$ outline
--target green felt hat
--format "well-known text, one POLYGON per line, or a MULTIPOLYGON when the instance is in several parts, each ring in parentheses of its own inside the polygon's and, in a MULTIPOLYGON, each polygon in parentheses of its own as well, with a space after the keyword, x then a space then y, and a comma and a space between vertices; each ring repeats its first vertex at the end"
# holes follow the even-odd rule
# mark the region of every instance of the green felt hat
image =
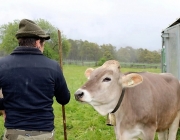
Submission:
POLYGON ((34 22, 30 20, 26 19, 22 19, 19 24, 19 29, 17 33, 16 34, 16 38, 19 39, 17 38, 29 37, 42 38, 46 40, 50 39, 50 35, 46 34, 41 28, 42 27, 40 27, 34 22))

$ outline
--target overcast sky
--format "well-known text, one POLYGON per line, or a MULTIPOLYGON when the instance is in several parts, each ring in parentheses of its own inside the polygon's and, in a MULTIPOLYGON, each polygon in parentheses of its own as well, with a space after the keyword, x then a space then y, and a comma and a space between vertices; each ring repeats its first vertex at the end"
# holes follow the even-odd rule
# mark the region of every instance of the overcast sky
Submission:
POLYGON ((0 0, 0 25, 6 24, 15 20, 16 19, 20 20, 26 18, 33 20, 39 19, 41 18, 46 20, 56 27, 60 29, 66 37, 75 40, 85 40, 96 43, 99 45, 106 44, 111 44, 117 48, 123 47, 130 46, 134 48, 142 48, 150 50, 160 50, 162 45, 161 44, 161 34, 162 30, 166 28, 176 20, 180 17, 180 0, 0 0))

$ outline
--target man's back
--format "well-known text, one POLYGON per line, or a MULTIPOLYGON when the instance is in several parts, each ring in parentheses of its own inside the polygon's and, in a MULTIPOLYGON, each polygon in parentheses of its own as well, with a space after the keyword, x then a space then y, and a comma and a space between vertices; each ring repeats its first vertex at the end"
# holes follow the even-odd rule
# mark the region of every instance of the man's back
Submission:
POLYGON ((17 47, 12 54, 4 58, 0 59, 0 86, 2 90, 4 97, 4 105, 6 113, 6 117, 5 126, 6 128, 28 130, 51 131, 54 129, 54 118, 52 106, 53 102, 53 96, 55 96, 57 101, 61 104, 65 104, 69 102, 70 97, 68 89, 65 81, 59 66, 58 63, 42 55, 42 54, 37 48, 23 47, 17 47))

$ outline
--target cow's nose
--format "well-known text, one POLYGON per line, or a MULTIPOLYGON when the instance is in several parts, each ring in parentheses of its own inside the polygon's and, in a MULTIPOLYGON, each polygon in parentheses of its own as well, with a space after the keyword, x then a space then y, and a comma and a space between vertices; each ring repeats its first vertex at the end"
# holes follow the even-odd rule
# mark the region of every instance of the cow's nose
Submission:
POLYGON ((76 91, 75 95, 75 99, 78 100, 79 100, 84 96, 84 92, 81 91, 81 90, 77 90, 79 91, 76 91))

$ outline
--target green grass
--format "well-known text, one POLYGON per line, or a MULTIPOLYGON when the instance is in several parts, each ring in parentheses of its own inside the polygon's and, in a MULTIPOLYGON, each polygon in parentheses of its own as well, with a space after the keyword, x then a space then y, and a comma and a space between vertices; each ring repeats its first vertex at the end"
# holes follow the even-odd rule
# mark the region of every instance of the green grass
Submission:
MULTIPOLYGON (((78 66, 72 65, 70 66, 66 65, 63 67, 63 71, 69 88, 71 93, 71 98, 70 102, 66 107, 66 114, 67 130, 68 140, 87 140, 104 139, 105 135, 110 140, 110 138, 114 139, 115 138, 114 131, 113 127, 109 127, 105 125, 105 122, 106 118, 100 115, 90 106, 89 105, 80 103, 76 101, 75 102, 74 95, 73 95, 78 88, 83 85, 86 80, 84 73, 87 67, 83 66, 78 66)), ((62 134, 60 137, 59 135, 59 140, 64 138, 62 134)), ((58 128, 63 132, 62 130, 63 126, 61 124, 61 128, 58 128)), ((60 117, 59 120, 62 120, 62 117, 60 117)), ((56 119, 55 119, 55 125, 56 123, 56 119)), ((58 137, 55 138, 58 140, 58 137)), ((59 123, 58 120, 57 123, 59 123)))
MULTIPOLYGON (((65 106, 66 112, 67 139, 70 140, 115 140, 114 128, 106 125, 105 123, 106 121, 106 117, 104 117, 97 113, 90 105, 77 102, 74 98, 74 94, 77 89, 83 85, 86 80, 85 75, 84 77, 84 72, 88 66, 63 65, 63 72, 67 82, 69 89, 71 93, 71 98, 70 103, 65 106)), ((55 117, 55 140, 63 140, 64 138, 63 124, 62 113, 62 106, 60 105, 55 101, 53 105, 55 117)), ((130 68, 122 68, 121 71, 124 72, 130 72, 128 71, 134 72, 147 71, 151 72, 160 73, 160 69, 144 69, 130 68)), ((2 135, 4 130, 2 117, 0 117, 0 135, 2 135)))

